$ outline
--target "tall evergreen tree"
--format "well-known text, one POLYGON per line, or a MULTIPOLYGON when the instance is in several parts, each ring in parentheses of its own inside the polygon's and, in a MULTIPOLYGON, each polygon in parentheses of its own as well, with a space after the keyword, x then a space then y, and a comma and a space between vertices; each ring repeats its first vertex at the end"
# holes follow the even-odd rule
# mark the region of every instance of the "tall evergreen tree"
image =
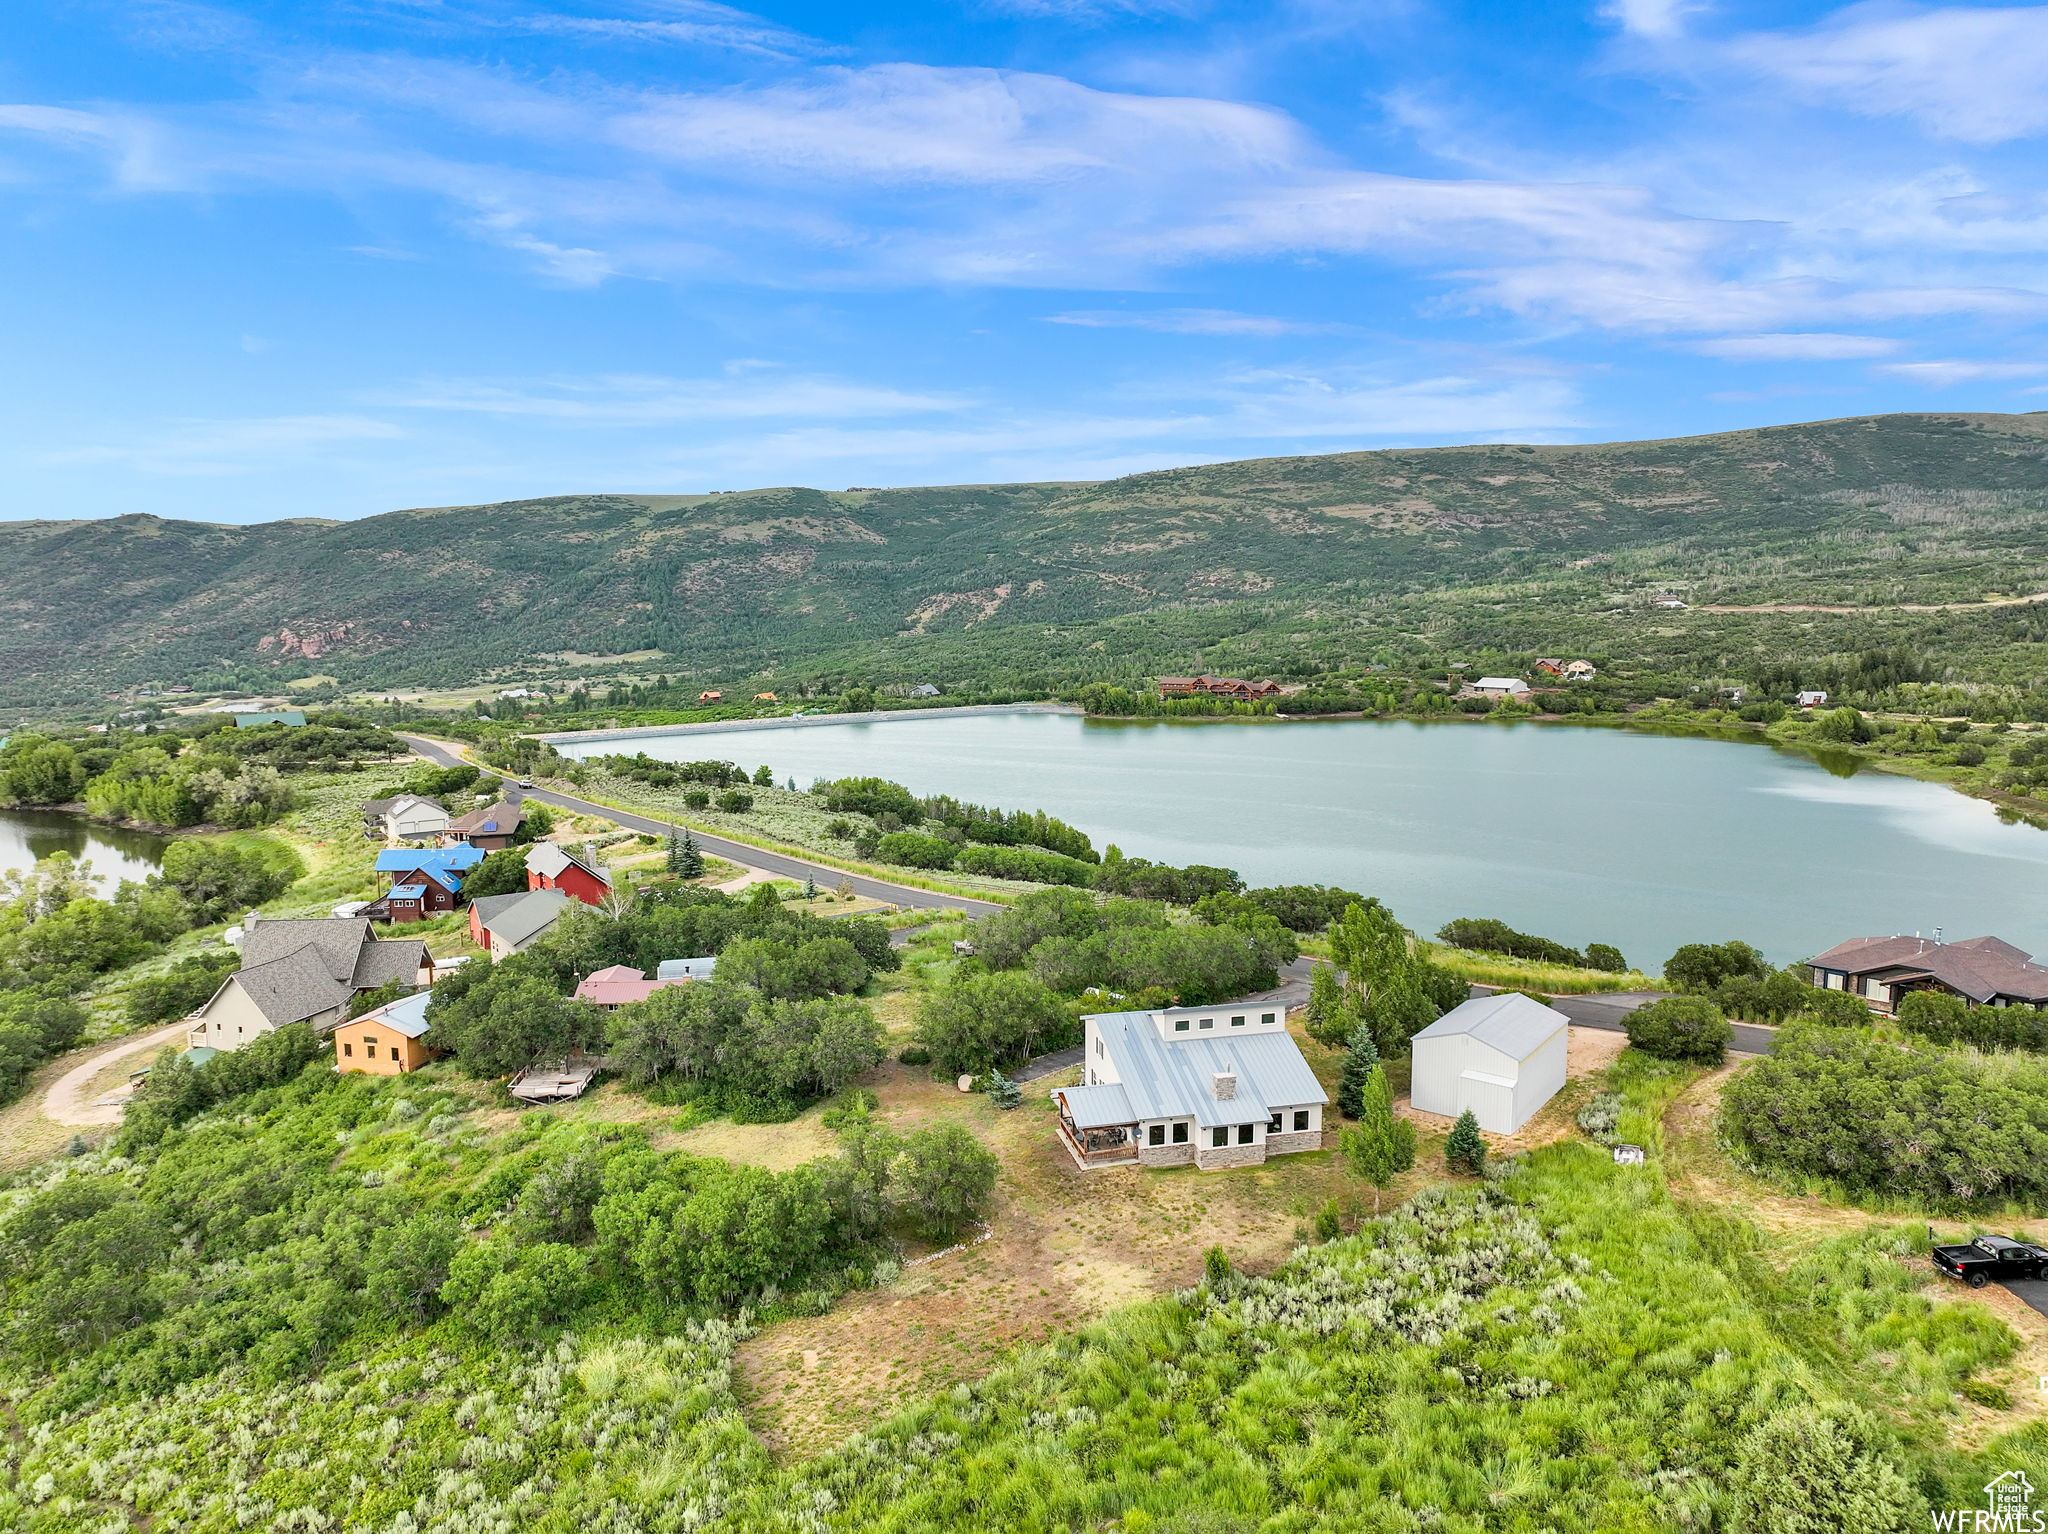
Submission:
POLYGON ((1382 1066, 1373 1064, 1360 1090, 1359 1124, 1345 1128, 1340 1139, 1340 1152, 1348 1168, 1375 1188, 1375 1216, 1379 1211, 1379 1195, 1397 1176, 1413 1166, 1415 1157, 1415 1131, 1412 1123, 1392 1113, 1392 1089, 1382 1066))
POLYGON ((1360 1024, 1350 1038, 1350 1052, 1343 1065, 1336 1093, 1336 1103, 1343 1117, 1354 1120, 1361 1117, 1364 1090, 1372 1074, 1380 1068, 1380 1057, 1370 1030, 1360 1024))
POLYGON ((1476 1175, 1483 1173, 1487 1155, 1485 1143, 1473 1112, 1468 1108, 1460 1116, 1446 1142, 1445 1153, 1446 1163, 1450 1170, 1476 1175))
POLYGON ((702 876, 706 866, 703 854, 695 840, 692 832, 686 828, 682 833, 680 841, 675 848, 671 867, 682 879, 694 879, 702 876))

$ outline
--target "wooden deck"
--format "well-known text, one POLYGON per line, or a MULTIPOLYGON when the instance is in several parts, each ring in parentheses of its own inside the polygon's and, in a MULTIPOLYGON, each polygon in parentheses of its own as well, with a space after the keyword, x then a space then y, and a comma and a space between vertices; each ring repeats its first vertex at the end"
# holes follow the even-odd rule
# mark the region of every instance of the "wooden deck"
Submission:
POLYGON ((1139 1161, 1135 1126, 1131 1126, 1129 1137, 1117 1144, 1088 1148, 1088 1142, 1099 1142, 1106 1132, 1100 1130, 1076 1132, 1063 1117, 1055 1120, 1061 1143, 1082 1170, 1118 1166, 1137 1165, 1139 1161))

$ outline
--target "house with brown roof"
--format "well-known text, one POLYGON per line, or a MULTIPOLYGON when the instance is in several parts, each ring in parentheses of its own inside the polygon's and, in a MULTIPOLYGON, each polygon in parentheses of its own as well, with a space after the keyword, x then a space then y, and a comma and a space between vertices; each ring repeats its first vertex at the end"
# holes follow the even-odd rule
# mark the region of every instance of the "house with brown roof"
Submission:
POLYGON ((688 977, 648 978, 643 970, 624 965, 614 965, 593 972, 579 982, 574 992, 574 998, 608 1011, 643 1000, 657 991, 691 982, 688 977))
POLYGON ((1255 701, 1279 695, 1287 689, 1272 681, 1257 681, 1204 674, 1196 677, 1160 677, 1156 679, 1157 692, 1163 697, 1179 697, 1203 695, 1255 701))
POLYGON ((514 844, 526 818, 523 808, 516 802, 500 801, 463 816, 453 822, 447 834, 450 840, 467 843, 488 851, 501 849, 514 844))
POLYGON ((1959 997, 1975 1005, 2048 1005, 2048 968, 2011 943, 1989 936, 1944 943, 1912 935, 1851 939, 1807 961, 1815 987, 1845 991, 1860 998, 1875 1011, 1890 1015, 1913 990, 1930 990, 1959 997))
POLYGON ((191 1046, 233 1051, 289 1023, 304 1022, 323 1032, 341 1022, 356 996, 395 981, 414 988, 432 983, 433 963, 424 944, 416 940, 379 939, 367 918, 261 919, 252 913, 245 921, 241 967, 227 978, 209 1001, 189 1016, 191 1046))

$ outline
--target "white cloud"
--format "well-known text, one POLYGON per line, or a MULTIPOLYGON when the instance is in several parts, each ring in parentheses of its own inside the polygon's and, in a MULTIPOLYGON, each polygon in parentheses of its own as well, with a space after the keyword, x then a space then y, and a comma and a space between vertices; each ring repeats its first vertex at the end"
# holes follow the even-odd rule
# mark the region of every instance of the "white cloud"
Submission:
POLYGON ((1287 335, 1345 333, 1356 328, 1342 323, 1306 321, 1216 309, 1183 308, 1139 311, 1107 310, 1073 311, 1045 317, 1051 323, 1092 328, 1126 328, 1180 334, 1271 337, 1287 335))
POLYGON ((2022 380, 2048 375, 2048 362, 1990 361, 1948 359, 1880 365, 1876 371, 1934 388, 1945 388, 1965 383, 2022 380))
POLYGON ((842 420, 953 411, 969 403, 962 397, 908 391, 824 377, 793 375, 738 363, 724 377, 699 379, 622 375, 530 381, 516 384, 463 380, 433 382, 381 395, 370 402, 386 407, 518 417, 592 426, 644 426, 758 419, 842 420))
POLYGON ((1939 136, 1985 145, 2038 134, 2048 127, 2048 6, 1906 8, 1889 3, 1852 5, 1816 27, 1804 31, 1751 34, 1729 44, 1729 56, 1814 100, 1873 116, 1907 116, 1939 136))
POLYGON ((1902 342, 1884 337, 1831 333, 1780 333, 1733 336, 1692 343, 1689 350, 1731 361, 1748 362, 1787 361, 1820 361, 1862 359, 1888 355, 1900 349, 1902 342))
POLYGON ((589 17, 556 12, 532 14, 511 23, 532 31, 610 41, 716 48, 784 60, 821 51, 817 41, 759 16, 705 0, 668 0, 651 8, 659 13, 651 17, 589 17))
POLYGON ((331 450, 355 444, 402 439, 408 434, 401 426, 357 415, 322 414, 231 419, 189 420, 129 440, 45 453, 41 461, 54 464, 85 463, 120 463, 153 476, 224 476, 256 472, 325 455, 331 450))
POLYGON ((1676 36, 1684 30, 1685 18, 1706 8, 1699 0, 1608 0, 1600 12, 1630 34, 1651 39, 1664 39, 1676 36))

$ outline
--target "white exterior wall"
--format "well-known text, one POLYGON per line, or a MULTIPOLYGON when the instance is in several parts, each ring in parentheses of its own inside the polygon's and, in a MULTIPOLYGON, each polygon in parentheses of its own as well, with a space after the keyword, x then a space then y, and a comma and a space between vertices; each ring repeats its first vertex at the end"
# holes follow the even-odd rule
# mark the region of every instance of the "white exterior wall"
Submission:
POLYGON ((194 1015, 190 1041, 192 1047, 208 1047, 224 1051, 237 1049, 274 1029, 235 978, 231 975, 216 996, 194 1015))
POLYGON ((1162 1040, 1217 1039, 1259 1033, 1286 1032, 1286 1006, 1282 1003, 1250 1004, 1239 1002, 1205 1007, 1188 1007, 1165 1009, 1153 1014, 1154 1026, 1162 1040))
POLYGON ((438 835, 448 831, 452 822, 447 813, 435 806, 414 804, 403 807, 384 816, 388 835, 399 838, 438 835))
POLYGON ((1470 1108, 1484 1130, 1503 1134, 1515 1132, 1562 1088, 1567 1076, 1568 1024, 1561 1019, 1555 1032, 1524 1061, 1516 1061, 1467 1034, 1416 1039, 1414 1048, 1410 1102, 1419 1110, 1454 1118, 1470 1108))

